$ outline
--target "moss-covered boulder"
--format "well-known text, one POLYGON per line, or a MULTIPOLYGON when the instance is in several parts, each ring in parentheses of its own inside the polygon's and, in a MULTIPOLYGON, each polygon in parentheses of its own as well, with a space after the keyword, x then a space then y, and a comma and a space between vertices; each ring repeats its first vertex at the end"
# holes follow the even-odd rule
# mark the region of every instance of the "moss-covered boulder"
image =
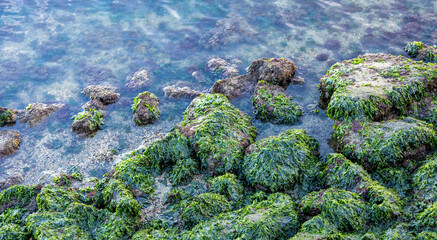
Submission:
POLYGON ((93 109, 88 110, 90 111, 85 111, 81 112, 74 116, 73 117, 72 131, 76 133, 81 136, 90 136, 95 133, 102 128, 104 124, 104 120, 102 112, 99 110, 93 109))
POLYGON ((0 107, 0 127, 2 127, 7 124, 13 124, 16 122, 17 116, 17 110, 13 109, 3 108, 5 107, 0 107))
POLYGON ((319 215, 322 217, 321 222, 323 226, 327 225, 328 223, 322 220, 325 219, 334 225, 341 231, 348 232, 360 230, 364 229, 366 222, 366 207, 364 199, 362 197, 355 193, 334 188, 329 188, 329 189, 311 193, 304 197, 301 202, 301 211, 310 216, 315 216, 319 215))
POLYGON ((312 137, 307 135, 304 130, 288 130, 277 136, 269 137, 256 142, 248 147, 243 164, 242 171, 246 180, 251 185, 266 190, 276 192, 274 191, 292 190, 297 184, 302 185, 302 188, 308 190, 312 185, 312 179, 317 171, 318 142, 312 137))
POLYGON ((193 100, 185 112, 183 121, 176 127, 180 133, 189 139, 197 157, 201 162, 201 167, 208 170, 209 174, 223 174, 230 171, 235 172, 239 170, 243 157, 243 152, 246 147, 253 142, 256 137, 257 131, 253 126, 251 122, 251 118, 231 104, 226 97, 220 94, 205 94, 193 100))
POLYGON ((0 158, 2 158, 13 154, 20 149, 21 137, 19 132, 14 130, 3 130, 1 131, 0 132, 0 158))
POLYGON ((277 124, 292 124, 297 121, 298 121, 299 117, 303 115, 301 107, 292 101, 293 99, 292 97, 286 96, 285 91, 282 87, 275 85, 270 84, 262 80, 257 84, 254 95, 252 101, 254 109, 254 113, 257 118, 263 121, 268 121, 277 124))
POLYGON ((247 78, 256 82, 263 80, 269 83, 274 85, 278 85, 284 88, 287 88, 289 84, 290 84, 297 69, 293 61, 283 58, 271 58, 269 59, 265 58, 261 58, 251 63, 251 64, 247 70, 247 78))
POLYGON ((422 157, 430 150, 434 149, 437 143, 437 136, 433 126, 422 121, 411 118, 403 118, 405 119, 392 120, 385 122, 375 122, 371 123, 367 122, 338 122, 334 128, 333 137, 337 150, 348 158, 364 166, 365 169, 371 171, 391 166, 402 166, 408 163, 405 161, 410 158, 416 159, 422 157))
POLYGON ((244 193, 244 187, 234 174, 226 173, 225 175, 219 176, 214 178, 209 181, 209 191, 213 193, 220 194, 224 196, 226 196, 229 201, 238 201, 242 200, 244 193))
POLYGON ((351 119, 364 120, 383 120, 396 116, 407 115, 408 106, 425 98, 435 89, 437 76, 437 65, 429 63, 418 62, 401 56, 394 56, 386 54, 367 54, 351 60, 347 60, 333 65, 328 71, 326 75, 321 78, 319 88, 321 92, 320 101, 321 106, 326 107, 326 112, 329 117, 338 120, 347 120, 351 119))
POLYGON ((188 240, 213 239, 219 240, 236 239, 287 239, 296 233, 300 225, 298 215, 294 208, 296 206, 288 195, 278 193, 269 196, 266 200, 254 203, 238 210, 226 213, 220 214, 208 221, 203 222, 197 225, 190 231, 183 233, 181 239, 188 240))
POLYGON ((153 123, 159 119, 161 114, 159 107, 159 101, 158 97, 154 94, 146 91, 147 92, 140 93, 135 99, 134 97, 132 108, 134 116, 133 119, 134 122, 139 125, 144 125, 153 123))
POLYGON ((437 47, 435 46, 429 46, 421 42, 410 42, 405 46, 405 50, 409 56, 410 55, 413 58, 417 58, 424 61, 429 62, 437 62, 437 47))
POLYGON ((415 192, 416 198, 429 204, 437 203, 437 157, 433 157, 427 162, 419 168, 418 168, 414 174, 413 181, 413 188, 415 192))

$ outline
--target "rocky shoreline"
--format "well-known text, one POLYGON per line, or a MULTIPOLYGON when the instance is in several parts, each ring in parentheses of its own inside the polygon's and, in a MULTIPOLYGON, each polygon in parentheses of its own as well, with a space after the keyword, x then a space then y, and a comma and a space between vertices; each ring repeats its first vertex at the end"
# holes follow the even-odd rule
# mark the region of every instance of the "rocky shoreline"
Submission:
MULTIPOLYGON (((172 128, 171 132, 144 148, 131 152, 103 178, 85 182, 79 170, 73 168, 52 180, 54 184, 30 186, 6 184, 8 188, 0 192, 0 239, 290 239, 437 239, 437 176, 436 133, 437 69, 435 48, 414 42, 406 46, 407 53, 421 61, 387 54, 369 54, 334 64, 320 80, 320 103, 329 117, 336 121, 330 144, 336 152, 324 158, 319 155, 319 142, 303 130, 291 129, 274 136, 256 141, 258 132, 249 116, 230 103, 229 99, 251 94, 255 118, 277 124, 290 125, 298 121, 303 111, 284 91, 295 79, 297 68, 291 60, 280 58, 258 59, 249 66, 245 75, 235 75, 231 65, 216 60, 210 64, 211 69, 223 69, 225 79, 216 82, 209 93, 194 93, 187 89, 179 95, 171 88, 171 96, 195 97, 184 113, 184 119, 172 128)), ((106 105, 116 102, 120 96, 110 87, 94 86, 83 90, 92 99, 74 119, 72 130, 87 137, 96 132, 103 123, 106 105)), ((153 124, 160 116, 159 100, 153 93, 143 92, 133 102, 133 120, 139 124, 153 124)), ((5 130, 0 133, 0 156, 12 154, 18 148, 20 135, 11 136, 11 131, 5 130)), ((18 110, 0 108, 0 124, 10 124, 21 118, 18 110)), ((35 104, 23 111, 50 114, 51 110, 37 111, 32 109, 46 106, 35 104)))

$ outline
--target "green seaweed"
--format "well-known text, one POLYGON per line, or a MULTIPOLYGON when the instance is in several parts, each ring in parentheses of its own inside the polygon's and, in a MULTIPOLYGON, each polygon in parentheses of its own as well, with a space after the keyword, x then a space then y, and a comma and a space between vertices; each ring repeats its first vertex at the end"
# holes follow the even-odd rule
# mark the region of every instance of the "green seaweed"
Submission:
POLYGON ((243 194, 244 189, 243 185, 241 183, 234 174, 226 173, 225 175, 219 176, 214 178, 209 181, 210 187, 209 186, 209 191, 213 193, 220 194, 227 197, 228 200, 236 202, 242 200, 244 193, 243 194))
POLYGON ((415 57, 419 54, 419 51, 423 49, 423 43, 421 42, 417 42, 413 41, 415 42, 410 42, 405 46, 405 50, 407 53, 409 55, 414 58, 415 57))
POLYGON ((102 129, 102 128, 104 124, 104 117, 102 113, 99 110, 93 109, 92 108, 87 111, 83 111, 72 117, 74 121, 78 121, 84 119, 86 119, 87 120, 89 124, 89 128, 91 131, 96 130, 102 129))
POLYGON ((419 168, 416 171, 413 178, 413 188, 416 192, 416 198, 423 201, 427 203, 437 203, 437 184, 436 186, 437 178, 437 158, 433 156, 433 158, 424 164, 419 168))

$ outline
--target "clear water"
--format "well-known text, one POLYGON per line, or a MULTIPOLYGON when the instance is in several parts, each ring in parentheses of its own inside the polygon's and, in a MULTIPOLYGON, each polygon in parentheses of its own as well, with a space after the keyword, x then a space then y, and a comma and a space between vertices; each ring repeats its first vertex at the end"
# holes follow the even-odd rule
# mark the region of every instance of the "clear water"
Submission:
MULTIPOLYGON (((219 77, 208 73, 204 67, 211 56, 240 59, 242 63, 239 70, 242 75, 249 63, 260 57, 285 57, 293 60, 299 68, 297 75, 305 78, 306 84, 299 86, 290 86, 287 91, 307 111, 301 122, 292 126, 280 126, 253 121, 259 129, 259 138, 275 135, 289 128, 302 128, 320 141, 320 151, 324 155, 331 151, 326 142, 330 135, 333 122, 322 113, 316 114, 310 111, 317 103, 319 95, 317 85, 320 78, 333 63, 355 57, 359 54, 382 52, 399 55, 408 41, 419 40, 429 44, 437 44, 437 2, 430 0, 308 0, 304 1, 292 0, 267 1, 263 0, 225 0, 221 1, 199 0, 113 0, 0 0, 0 106, 21 109, 34 102, 61 102, 68 105, 65 109, 53 115, 36 127, 28 127, 20 123, 4 128, 19 130, 23 139, 19 153, 0 161, 0 180, 15 173, 21 173, 25 178, 25 183, 46 182, 72 164, 79 166, 87 177, 100 177, 116 163, 120 155, 136 148, 145 141, 152 139, 158 134, 168 132, 174 124, 180 121, 190 101, 165 99, 162 88, 170 83, 183 81, 208 90, 219 77), (108 107, 104 127, 94 138, 80 138, 71 132, 71 116, 81 111, 81 106, 89 99, 80 92, 89 84, 103 84, 117 87, 122 97, 117 103, 108 107), (163 114, 160 122, 144 127, 137 127, 132 123, 130 105, 134 96, 145 90, 153 92, 160 97, 160 107, 163 114), (124 87, 126 77, 140 69, 148 69, 152 81, 149 85, 137 90, 131 90, 124 87), (196 70, 201 71, 209 80, 201 84, 190 74, 196 70)), ((250 98, 245 98, 234 101, 235 105, 252 116, 250 98)))

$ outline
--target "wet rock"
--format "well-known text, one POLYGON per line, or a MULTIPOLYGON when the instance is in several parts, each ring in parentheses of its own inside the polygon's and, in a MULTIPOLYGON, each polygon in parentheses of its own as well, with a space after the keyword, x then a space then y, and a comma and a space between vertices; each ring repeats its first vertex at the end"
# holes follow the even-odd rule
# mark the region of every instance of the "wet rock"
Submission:
POLYGON ((147 70, 140 70, 136 72, 131 76, 129 76, 126 78, 126 82, 125 86, 129 88, 133 88, 133 89, 142 87, 149 83, 150 81, 147 70))
POLYGON ((140 93, 133 101, 132 109, 134 114, 133 120, 136 124, 140 125, 144 125, 153 123, 159 119, 161 113, 158 106, 159 104, 159 100, 157 96, 152 93, 145 91, 147 92, 140 93))
POLYGON ((91 85, 86 88, 81 92, 91 98, 91 100, 96 99, 100 100, 104 105, 106 105, 114 103, 119 99, 120 95, 120 94, 115 92, 115 88, 107 86, 91 85))
POLYGON ((251 94, 253 91, 256 82, 252 81, 248 81, 250 80, 244 75, 243 76, 239 76, 231 78, 223 79, 219 80, 215 82, 211 89, 211 93, 218 93, 222 94, 230 99, 243 96, 246 94, 251 94))
POLYGON ((85 111, 81 112, 74 116, 73 117, 74 120, 72 126, 72 131, 76 133, 81 136, 90 136, 102 128, 104 124, 103 114, 98 110, 92 109, 88 110, 90 111, 85 111))
POLYGON ((263 80, 269 83, 274 85, 278 85, 282 87, 287 88, 291 82, 297 69, 293 61, 283 58, 273 58, 269 59, 265 58, 261 58, 251 63, 253 64, 248 67, 246 76, 249 80, 257 82, 263 80))
POLYGON ((192 89, 191 88, 187 86, 183 87, 173 86, 167 86, 163 88, 163 92, 164 91, 166 97, 173 99, 193 98, 200 96, 202 93, 202 92, 192 89))
POLYGON ((199 41, 200 45, 201 45, 207 49, 220 49, 227 46, 233 46, 238 43, 246 42, 252 38, 254 38, 258 33, 247 21, 246 19, 235 13, 229 13, 226 17, 217 21, 215 27, 204 35, 199 41))
POLYGON ((247 148, 243 163, 242 170, 246 180, 250 185, 265 191, 269 191, 273 192, 297 189, 301 192, 299 195, 304 196, 311 187, 315 172, 317 168, 318 146, 318 142, 312 137, 308 136, 304 130, 288 130, 283 133, 274 137, 269 137, 256 142, 247 148))
POLYGON ((183 121, 176 127, 182 135, 189 138, 197 156, 200 159, 202 168, 207 170, 212 175, 223 174, 227 172, 236 172, 240 167, 243 157, 243 152, 246 147, 254 141, 257 131, 252 125, 250 117, 243 113, 230 103, 226 97, 220 94, 204 94, 192 101, 185 112, 183 121))
POLYGON ((255 92, 252 98, 252 101, 256 118, 266 122, 268 121, 277 124, 292 124, 298 121, 299 117, 303 115, 301 107, 292 101, 294 99, 285 95, 285 89, 277 85, 272 85, 262 80, 258 82, 256 87, 255 92))
POLYGON ((30 126, 34 126, 41 122, 42 121, 48 116, 54 112, 58 111, 59 110, 66 105, 64 104, 59 103, 55 104, 54 104, 32 103, 24 110, 22 110, 18 112, 18 117, 21 123, 26 123, 30 126))
POLYGON ((232 63, 227 60, 220 58, 213 57, 208 61, 207 66, 210 72, 214 73, 215 74, 221 75, 225 78, 229 78, 236 77, 238 74, 237 65, 232 63))
POLYGON ((106 107, 99 99, 94 99, 89 101, 82 106, 82 109, 85 111, 91 111, 91 109, 98 110, 100 110, 103 115, 106 107))
POLYGON ((2 181, 0 183, 0 191, 2 191, 8 188, 19 184, 23 182, 24 180, 23 176, 19 173, 17 173, 13 175, 8 177, 2 181))
POLYGON ((17 116, 17 110, 13 109, 3 108, 5 107, 0 107, 0 127, 1 127, 7 124, 13 124, 16 122, 17 116))
POLYGON ((305 83, 305 79, 301 77, 295 76, 294 76, 291 81, 292 84, 296 85, 300 84, 304 84, 305 83))
POLYGON ((429 151, 433 150, 437 144, 437 135, 432 126, 422 121, 411 118, 406 118, 399 120, 393 120, 386 122, 339 122, 334 126, 334 130, 332 134, 335 145, 334 147, 348 158, 361 164, 366 170, 371 171, 392 166, 406 166, 409 164, 404 160, 411 159, 419 159, 429 151))
POLYGON ((367 54, 351 60, 347 60, 333 65, 328 71, 326 75, 321 78, 319 88, 321 92, 320 101, 320 105, 325 108, 328 116, 336 120, 348 120, 352 119, 367 120, 383 120, 395 117, 407 115, 408 107, 415 102, 419 102, 433 93, 437 86, 437 65, 414 61, 410 59, 400 56, 394 56, 387 54, 367 54))
POLYGON ((406 45, 405 50, 409 56, 410 55, 413 58, 417 58, 420 60, 427 62, 431 62, 436 63, 437 61, 437 47, 435 46, 429 46, 421 42, 411 42, 406 45))
POLYGON ((5 157, 11 155, 17 151, 19 150, 20 146, 21 138, 19 132, 14 130, 3 130, 1 131, 0 132, 0 158, 5 157))

